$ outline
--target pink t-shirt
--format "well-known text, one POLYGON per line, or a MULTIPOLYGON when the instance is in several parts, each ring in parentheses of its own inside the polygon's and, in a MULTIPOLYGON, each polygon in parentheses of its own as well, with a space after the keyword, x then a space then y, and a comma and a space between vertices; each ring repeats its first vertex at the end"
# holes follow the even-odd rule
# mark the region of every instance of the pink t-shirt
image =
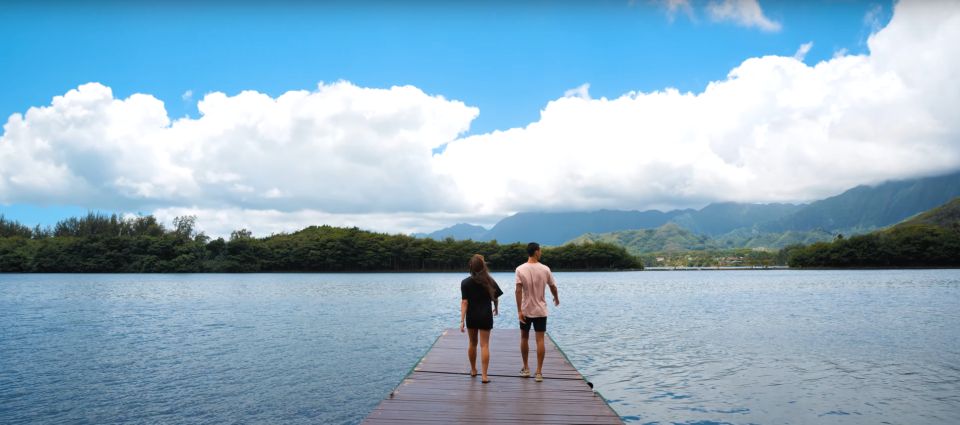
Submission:
POLYGON ((548 315, 545 297, 546 286, 556 287, 556 283, 550 269, 546 266, 540 263, 524 263, 516 268, 516 284, 522 286, 522 299, 521 310, 525 317, 545 317, 548 315))

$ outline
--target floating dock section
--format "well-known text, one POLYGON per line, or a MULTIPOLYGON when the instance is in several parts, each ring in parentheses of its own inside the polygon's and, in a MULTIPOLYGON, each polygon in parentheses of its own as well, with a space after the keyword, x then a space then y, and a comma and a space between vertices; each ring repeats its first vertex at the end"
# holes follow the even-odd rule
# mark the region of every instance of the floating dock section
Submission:
MULTIPOLYGON (((606 402, 571 364, 550 337, 546 341, 546 356, 543 368, 544 381, 538 383, 533 379, 520 377, 519 329, 496 329, 492 331, 490 345, 491 359, 488 375, 492 382, 483 385, 480 375, 470 378, 466 351, 468 344, 467 336, 458 329, 446 329, 427 353, 387 398, 380 403, 364 420, 363 424, 453 424, 457 423, 538 424, 622 424, 621 419, 606 402)), ((536 347, 535 336, 531 330, 529 364, 535 372, 536 364, 536 347)), ((478 372, 481 366, 478 346, 478 372)))

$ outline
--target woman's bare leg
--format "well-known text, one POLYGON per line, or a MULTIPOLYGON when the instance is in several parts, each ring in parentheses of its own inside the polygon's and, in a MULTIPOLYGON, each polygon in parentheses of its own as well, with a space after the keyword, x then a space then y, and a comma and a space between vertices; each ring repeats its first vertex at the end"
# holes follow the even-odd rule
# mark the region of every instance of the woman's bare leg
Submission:
POLYGON ((478 329, 474 328, 468 328, 467 332, 469 339, 468 353, 467 353, 471 368, 471 376, 475 376, 477 373, 477 369, 476 365, 478 334, 478 329))
POLYGON ((482 381, 488 381, 487 373, 489 364, 490 356, 489 343, 491 330, 479 330, 479 337, 481 349, 482 373, 482 381))

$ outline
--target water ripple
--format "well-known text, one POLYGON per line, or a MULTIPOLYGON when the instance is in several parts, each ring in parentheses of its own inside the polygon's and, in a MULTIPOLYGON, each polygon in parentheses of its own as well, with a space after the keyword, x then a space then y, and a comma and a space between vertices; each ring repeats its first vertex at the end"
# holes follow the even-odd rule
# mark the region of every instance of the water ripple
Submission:
MULTIPOLYGON (((442 329, 457 326, 459 274, 290 275, 0 275, 0 396, 0 424, 55 423, 357 423, 400 381, 442 329)), ((960 270, 913 271, 782 271, 622 273, 557 273, 564 304, 551 311, 551 333, 572 360, 627 422, 651 424, 960 424, 960 270)), ((497 328, 514 327, 515 314, 509 298, 496 321, 497 328)), ((511 274, 495 275, 509 294, 511 274)))

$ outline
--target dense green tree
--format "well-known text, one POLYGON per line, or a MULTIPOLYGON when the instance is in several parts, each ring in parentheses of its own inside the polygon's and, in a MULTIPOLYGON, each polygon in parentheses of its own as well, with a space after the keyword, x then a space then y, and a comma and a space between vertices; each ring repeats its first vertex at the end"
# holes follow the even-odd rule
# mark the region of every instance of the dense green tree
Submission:
MULTIPOLYGON (((424 239, 364 231, 354 227, 311 226, 300 231, 257 238, 247 229, 233 231, 229 239, 211 239, 196 229, 196 216, 177 217, 169 231, 152 216, 122 216, 91 213, 86 216, 61 220, 50 230, 30 229, 16 222, 0 218, 0 272, 259 272, 445 271, 464 270, 471 255, 479 253, 485 256, 492 270, 509 271, 526 260, 525 243, 502 245, 494 241, 484 242, 424 239)), ((544 248, 544 262, 557 270, 619 269, 642 269, 641 261, 620 247, 607 243, 588 243, 544 248)))
POLYGON ((789 253, 788 260, 790 267, 960 267, 960 233, 940 226, 924 224, 912 224, 905 226, 897 226, 888 230, 836 240, 831 243, 818 243, 803 247, 794 248, 789 253))
POLYGON ((6 238, 7 237, 18 237, 29 238, 33 235, 31 229, 16 221, 7 219, 0 213, 0 237, 6 238))

